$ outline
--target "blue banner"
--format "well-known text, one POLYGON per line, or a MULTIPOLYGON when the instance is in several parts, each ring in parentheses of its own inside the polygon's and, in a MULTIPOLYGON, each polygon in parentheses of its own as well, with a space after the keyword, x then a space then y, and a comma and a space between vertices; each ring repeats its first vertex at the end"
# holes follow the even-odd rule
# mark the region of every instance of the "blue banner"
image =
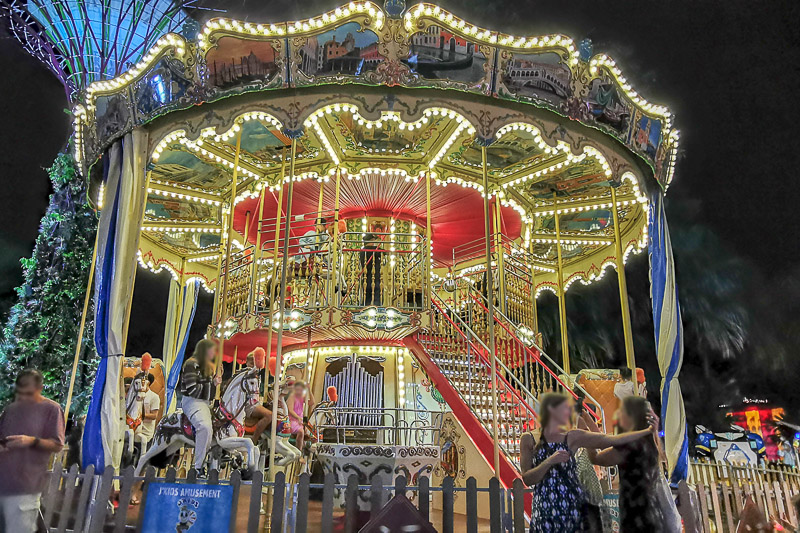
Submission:
POLYGON ((143 533, 157 533, 169 531, 196 533, 217 533, 228 530, 232 511, 233 487, 228 485, 181 484, 173 483, 151 483, 148 488, 144 511, 143 533))

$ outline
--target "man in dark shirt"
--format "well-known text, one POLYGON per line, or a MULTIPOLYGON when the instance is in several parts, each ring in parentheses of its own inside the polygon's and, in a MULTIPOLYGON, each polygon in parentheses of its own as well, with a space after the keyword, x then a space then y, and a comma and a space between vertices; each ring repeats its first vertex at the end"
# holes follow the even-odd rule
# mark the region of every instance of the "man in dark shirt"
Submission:
POLYGON ((0 486, 0 516, 8 533, 14 532, 27 533, 35 531, 40 499, 51 454, 59 452, 63 448, 65 426, 63 412, 58 404, 42 396, 43 378, 41 373, 33 369, 25 369, 16 377, 16 400, 5 408, 0 417, 0 486))

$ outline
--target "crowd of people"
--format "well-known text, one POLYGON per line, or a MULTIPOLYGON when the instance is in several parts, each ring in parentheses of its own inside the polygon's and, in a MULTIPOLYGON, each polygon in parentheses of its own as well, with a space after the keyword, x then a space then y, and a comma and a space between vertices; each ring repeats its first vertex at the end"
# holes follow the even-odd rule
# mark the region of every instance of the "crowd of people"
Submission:
POLYGON ((533 488, 533 508, 531 528, 532 533, 600 532, 609 530, 609 512, 604 508, 603 495, 595 466, 617 466, 619 471, 620 532, 635 532, 671 533, 681 531, 680 520, 660 465, 657 417, 644 396, 626 395, 616 416, 618 433, 612 436, 601 433, 593 417, 585 410, 582 397, 575 403, 569 395, 551 392, 541 396, 539 406, 539 434, 527 433, 521 439, 522 480, 533 488))
MULTIPOLYGON (((222 382, 215 363, 217 356, 217 345, 214 341, 203 339, 196 345, 193 355, 185 361, 182 371, 180 390, 182 397, 181 403, 183 412, 189 419, 195 430, 194 466, 199 478, 206 476, 205 461, 211 442, 213 427, 212 413, 214 400, 217 396, 217 389, 222 382)), ((303 416, 313 408, 314 400, 307 386, 303 381, 287 380, 286 392, 278 397, 278 423, 285 421, 289 428, 287 436, 295 438, 295 446, 302 452, 304 448, 306 429, 303 416)), ((272 423, 272 398, 268 398, 262 403, 248 404, 245 408, 245 430, 256 445, 272 423)), ((255 365, 255 358, 252 353, 247 356, 246 364, 249 369, 255 365)))
MULTIPOLYGON (((644 397, 633 394, 624 396, 617 417, 618 435, 607 435, 600 432, 593 418, 583 408, 583 399, 576 403, 566 394, 546 393, 540 399, 538 436, 527 432, 521 439, 522 480, 533 488, 534 501, 531 531, 544 533, 553 532, 603 531, 609 522, 595 466, 615 466, 619 467, 621 531, 672 532, 676 513, 659 465, 658 420, 644 397)), ((37 370, 25 370, 16 379, 17 399, 0 414, 0 507, 6 531, 33 531, 39 507, 39 498, 50 455, 61 450, 64 443, 64 419, 60 405, 41 396, 43 377, 37 370)), ((198 342, 191 357, 184 362, 180 384, 181 406, 195 430, 194 468, 201 477, 206 475, 206 459, 213 433, 213 404, 222 381, 218 373, 216 341, 205 339, 198 342)), ((295 438, 295 446, 302 451, 306 432, 304 417, 315 401, 303 381, 286 381, 277 403, 283 432, 295 438)), ((160 397, 149 388, 155 379, 149 372, 144 382, 142 421, 133 430, 148 440, 152 438, 160 405, 160 397)), ((248 405, 245 422, 255 443, 272 423, 272 402, 248 405)), ((255 366, 254 356, 249 354, 247 368, 255 366)))
MULTIPOLYGON (((522 480, 533 488, 532 533, 609 532, 610 516, 605 505, 597 467, 617 467, 619 472, 620 532, 672 533, 680 531, 680 519, 661 468, 662 453, 657 432, 658 419, 644 396, 637 394, 631 375, 624 375, 614 392, 622 401, 615 417, 617 433, 612 436, 601 432, 582 397, 575 401, 566 394, 550 392, 539 397, 538 429, 524 434, 520 441, 522 480)), ((42 396, 43 375, 35 370, 25 370, 16 378, 16 400, 5 408, 0 416, 0 513, 6 531, 34 531, 43 483, 51 454, 59 452, 64 444, 64 420, 61 406, 42 396)), ((222 380, 219 373, 217 342, 205 339, 198 342, 192 355, 183 364, 180 383, 181 407, 195 429, 194 467, 199 477, 206 476, 206 458, 212 439, 215 399, 222 380)), ((312 409, 315 400, 303 381, 284 380, 278 400, 279 434, 294 437, 296 447, 302 452, 306 435, 305 414, 312 409)), ((143 384, 141 423, 132 429, 146 440, 152 439, 160 406, 160 396, 152 391, 154 376, 147 372, 143 384)), ((244 424, 256 444, 272 423, 273 402, 268 397, 266 402, 248 404, 244 424)), ((247 359, 245 371, 257 366, 252 352, 247 359)))

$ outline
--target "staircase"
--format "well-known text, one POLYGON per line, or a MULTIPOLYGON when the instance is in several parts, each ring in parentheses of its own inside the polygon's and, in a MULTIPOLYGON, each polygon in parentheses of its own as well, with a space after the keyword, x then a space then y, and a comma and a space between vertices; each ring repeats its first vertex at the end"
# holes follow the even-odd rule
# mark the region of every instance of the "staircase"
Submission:
POLYGON ((561 390, 576 395, 557 374, 561 370, 536 347, 527 345, 515 335, 512 323, 500 314, 495 314, 495 326, 497 351, 496 372, 492 372, 492 360, 485 336, 474 331, 461 316, 466 313, 470 323, 481 324, 489 315, 484 303, 474 300, 457 312, 434 294, 431 299, 433 311, 431 327, 405 339, 405 344, 414 355, 489 465, 494 468, 494 444, 495 426, 492 405, 492 388, 497 389, 497 432, 500 451, 499 477, 504 486, 511 488, 513 481, 521 475, 520 458, 520 438, 535 427, 537 398, 543 392, 561 390))

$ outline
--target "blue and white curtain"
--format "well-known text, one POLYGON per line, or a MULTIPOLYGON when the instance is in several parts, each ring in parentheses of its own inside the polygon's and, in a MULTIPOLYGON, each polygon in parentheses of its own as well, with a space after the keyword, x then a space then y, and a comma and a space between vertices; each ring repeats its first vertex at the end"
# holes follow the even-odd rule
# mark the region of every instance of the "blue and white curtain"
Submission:
POLYGON ((121 373, 129 299, 133 287, 137 261, 138 242, 146 192, 145 166, 146 156, 146 135, 139 131, 134 131, 112 145, 102 159, 105 188, 104 208, 101 213, 98 230, 95 288, 95 345, 100 359, 86 421, 83 440, 83 466, 94 465, 97 473, 101 473, 108 464, 118 470, 122 451, 123 426, 125 414, 121 373))
POLYGON ((683 331, 671 242, 665 213, 663 193, 659 190, 651 198, 649 216, 649 245, 651 293, 657 357, 662 378, 661 391, 661 417, 664 430, 665 450, 670 471, 670 477, 673 484, 688 477, 688 446, 687 427, 683 399, 678 379, 683 361, 683 331))
POLYGON ((165 370, 168 376, 166 384, 166 413, 172 412, 176 409, 174 394, 183 364, 191 327, 196 310, 200 281, 192 281, 182 286, 178 281, 172 280, 170 289, 164 338, 163 352, 165 363, 165 370))

